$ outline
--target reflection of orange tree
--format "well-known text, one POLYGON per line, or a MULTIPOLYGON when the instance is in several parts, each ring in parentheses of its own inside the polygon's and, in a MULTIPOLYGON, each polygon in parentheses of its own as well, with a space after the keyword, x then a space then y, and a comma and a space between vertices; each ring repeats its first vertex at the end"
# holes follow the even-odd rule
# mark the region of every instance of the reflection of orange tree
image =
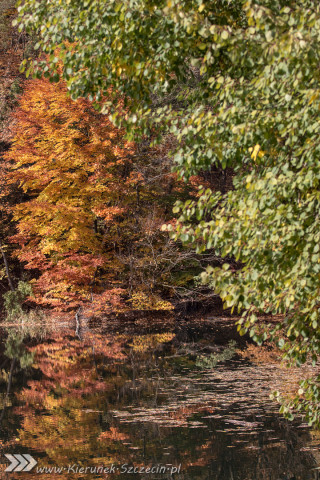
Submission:
MULTIPOLYGON (((39 380, 34 381, 18 395, 24 406, 16 409, 23 418, 19 434, 21 446, 40 459, 40 465, 66 465, 74 463, 85 466, 94 466, 129 463, 141 465, 154 461, 163 463, 182 464, 185 478, 208 478, 208 466, 212 480, 235 478, 248 478, 248 473, 253 473, 250 478, 264 479, 269 475, 271 464, 275 474, 271 479, 279 478, 284 457, 288 465, 294 465, 298 473, 304 469, 305 454, 291 448, 266 450, 269 444, 268 429, 279 431, 277 416, 265 424, 267 430, 252 438, 248 432, 253 450, 242 448, 243 455, 234 454, 230 446, 239 437, 230 430, 228 435, 226 423, 216 413, 212 398, 203 395, 203 390, 194 390, 191 395, 187 393, 180 400, 171 384, 182 386, 183 377, 178 378, 168 360, 154 353, 172 337, 171 333, 137 337, 124 335, 113 338, 90 332, 82 343, 71 336, 56 334, 47 341, 32 348, 39 373, 39 380), (155 392, 159 387, 154 375, 164 365, 171 387, 158 404, 154 404, 155 392), (258 465, 256 448, 260 441, 267 455, 261 455, 258 465), (125 409, 134 404, 138 409, 127 412, 128 423, 124 422, 125 409), (134 355, 136 375, 133 375, 132 355, 134 355), (135 380, 140 392, 135 396, 135 380), (196 425, 200 414, 202 426, 196 425), (163 450, 164 445, 167 449, 167 457, 163 450), (127 351, 133 354, 126 356, 127 351), (136 412, 140 419, 135 418, 136 412)), ((69 479, 106 478, 101 476, 64 473, 59 476, 59 480, 69 479)), ((297 444, 297 433, 286 427, 286 433, 282 435, 288 445, 297 444)), ((48 480, 48 475, 37 475, 29 478, 48 480)), ((160 379, 162 389, 166 389, 166 379, 160 379)))
MULTIPOLYGON (((133 338, 126 335, 112 337, 88 331, 83 342, 74 338, 73 332, 52 334, 48 340, 31 348, 35 356, 34 366, 41 374, 41 379, 28 381, 28 387, 23 389, 17 396, 24 406, 16 407, 16 413, 23 416, 19 437, 20 445, 46 456, 39 465, 67 465, 71 463, 82 465, 107 465, 113 463, 127 463, 129 458, 135 462, 135 453, 128 454, 128 448, 122 443, 127 440, 132 442, 136 434, 118 425, 118 421, 108 414, 108 406, 117 402, 120 390, 125 397, 131 391, 130 370, 125 367, 119 376, 119 369, 128 359, 126 351, 135 351, 136 358, 145 361, 153 359, 154 349, 173 339, 172 333, 137 336, 133 338)), ((142 438, 138 436, 137 443, 142 444, 142 438)))
POLYGON ((50 338, 50 342, 38 345, 32 348, 35 354, 35 367, 39 369, 44 377, 40 380, 33 380, 28 383, 28 388, 24 388, 18 397, 26 406, 17 408, 18 413, 24 416, 20 432, 20 444, 36 451, 44 451, 47 456, 43 464, 66 465, 72 462, 88 465, 88 460, 93 465, 109 464, 119 459, 122 449, 121 444, 118 440, 116 428, 110 429, 108 434, 102 436, 103 420, 99 409, 106 400, 106 394, 115 388, 116 381, 114 378, 112 383, 104 379, 99 372, 103 360, 119 360, 124 358, 121 342, 114 341, 98 334, 94 335, 94 346, 90 338, 83 343, 65 335, 55 334, 50 338), (107 451, 106 444, 113 441, 113 448, 107 451), (40 411, 41 415, 36 413, 40 411))
POLYGON ((155 348, 160 345, 164 344, 171 341, 174 337, 174 334, 170 332, 165 333, 134 336, 131 343, 129 344, 132 348, 132 351, 142 353, 155 348))

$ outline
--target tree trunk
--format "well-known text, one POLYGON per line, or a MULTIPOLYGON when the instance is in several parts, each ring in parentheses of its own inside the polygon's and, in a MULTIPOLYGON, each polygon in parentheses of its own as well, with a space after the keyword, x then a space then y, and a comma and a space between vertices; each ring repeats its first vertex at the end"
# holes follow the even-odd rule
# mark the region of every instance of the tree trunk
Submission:
POLYGON ((4 262, 6 273, 10 289, 13 291, 16 289, 14 288, 11 276, 9 269, 9 267, 6 255, 1 242, 0 243, 0 248, 1 252, 4 262))

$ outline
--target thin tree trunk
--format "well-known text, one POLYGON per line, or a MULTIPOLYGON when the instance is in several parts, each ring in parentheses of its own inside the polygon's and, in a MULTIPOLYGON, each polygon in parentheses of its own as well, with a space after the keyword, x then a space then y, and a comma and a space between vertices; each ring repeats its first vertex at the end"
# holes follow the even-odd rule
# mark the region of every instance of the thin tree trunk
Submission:
POLYGON ((78 337, 80 341, 82 340, 81 335, 81 326, 80 321, 81 307, 79 307, 75 315, 76 324, 76 328, 75 333, 77 337, 78 337))
POLYGON ((4 262, 6 273, 10 289, 13 291, 15 290, 12 280, 7 259, 5 252, 2 246, 2 244, 0 241, 0 248, 1 252, 4 262))

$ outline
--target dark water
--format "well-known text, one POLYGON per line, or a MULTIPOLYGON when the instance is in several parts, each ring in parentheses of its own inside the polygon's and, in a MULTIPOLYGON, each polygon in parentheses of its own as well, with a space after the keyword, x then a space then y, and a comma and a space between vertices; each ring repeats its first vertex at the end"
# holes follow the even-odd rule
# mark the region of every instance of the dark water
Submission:
POLYGON ((163 328, 141 335, 122 329, 117 333, 102 327, 87 329, 78 338, 73 331, 66 328, 45 329, 36 335, 27 331, 19 336, 19 328, 15 327, 8 332, 2 328, 0 354, 0 463, 0 478, 59 479, 102 479, 109 478, 136 479, 288 480, 319 480, 320 455, 319 448, 320 438, 298 419, 293 422, 286 421, 277 413, 278 407, 269 398, 270 391, 293 380, 292 374, 274 364, 254 364, 236 355, 230 360, 218 363, 213 369, 196 366, 196 356, 221 352, 226 345, 215 345, 216 337, 213 331, 194 336, 163 328), (39 462, 30 472, 5 473, 5 453, 14 454, 29 453, 39 462))

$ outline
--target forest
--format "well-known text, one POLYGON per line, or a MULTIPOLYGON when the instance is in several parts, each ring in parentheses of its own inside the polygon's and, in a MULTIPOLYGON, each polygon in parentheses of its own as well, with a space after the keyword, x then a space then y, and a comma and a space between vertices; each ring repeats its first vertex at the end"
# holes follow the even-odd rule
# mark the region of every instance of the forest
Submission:
MULTIPOLYGON (((42 401, 44 409, 57 408, 77 397, 78 382, 85 394, 106 395, 107 357, 120 367, 126 357, 133 371, 146 361, 153 372, 153 348, 160 356, 164 371, 177 372, 163 359, 184 357, 206 372, 230 361, 273 362, 293 368, 294 386, 284 388, 276 382, 270 398, 288 421, 300 416, 316 430, 320 424, 320 216, 319 78, 320 34, 320 5, 315 0, 67 0, 23 1, 5 0, 0 3, 0 282, 0 328, 4 343, 0 349, 0 376, 7 385, 0 422, 5 418, 11 387, 19 388, 12 378, 29 374, 35 367, 46 380, 30 380, 36 390, 19 389, 17 400, 27 403, 29 410, 42 401), (65 333, 50 330, 53 339, 47 343, 30 333, 36 323, 42 332, 44 318, 57 325, 69 324, 65 333), (63 400, 52 408, 45 401, 56 381, 62 386, 63 400), (86 387, 81 382, 85 355, 91 356, 94 367, 86 387), (58 369, 68 369, 49 342, 56 342, 74 366, 67 375, 58 369), (54 374, 45 363, 44 351, 52 352, 52 366, 59 362, 54 374), (69 325, 74 323, 77 338, 72 340, 69 325)), ((112 423, 98 438, 122 442, 130 437, 112 423)), ((38 428, 38 437, 45 436, 44 425, 25 423, 24 437, 32 444, 31 428, 38 428)), ((221 479, 248 479, 229 470, 228 462, 220 466, 221 479)), ((181 421, 201 411, 192 408, 181 421)), ((270 478, 259 471, 258 479, 270 478)))

